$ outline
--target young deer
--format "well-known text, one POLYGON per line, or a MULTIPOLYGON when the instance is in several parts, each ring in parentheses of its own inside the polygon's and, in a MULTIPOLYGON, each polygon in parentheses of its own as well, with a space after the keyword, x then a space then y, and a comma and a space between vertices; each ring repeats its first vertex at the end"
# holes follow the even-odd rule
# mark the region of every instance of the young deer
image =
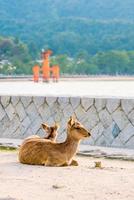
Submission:
POLYGON ((44 139, 48 139, 55 142, 58 134, 57 131, 59 129, 59 125, 55 123, 55 125, 51 126, 46 125, 48 124, 42 124, 43 131, 44 129, 47 134, 48 135, 44 137, 44 139))
MULTIPOLYGON (((57 131, 59 127, 58 124, 52 125, 54 126, 48 126, 47 124, 43 124, 41 125, 43 129, 47 134, 47 136, 44 136, 43 140, 44 139, 48 139, 54 142, 56 141, 57 133, 58 135, 57 131)), ((33 138, 36 139, 34 138, 38 139, 41 138, 37 135, 32 135, 26 138, 28 140, 33 138)))
POLYGON ((61 143, 55 143, 49 140, 39 139, 38 140, 33 138, 30 139, 25 141, 24 142, 20 148, 19 153, 19 161, 24 164, 42 165, 49 166, 61 166, 78 165, 77 161, 76 161, 72 159, 73 157, 76 153, 78 145, 81 139, 87 138, 91 135, 84 127, 81 123, 75 120, 71 117, 68 122, 67 127, 67 137, 65 142, 61 143))

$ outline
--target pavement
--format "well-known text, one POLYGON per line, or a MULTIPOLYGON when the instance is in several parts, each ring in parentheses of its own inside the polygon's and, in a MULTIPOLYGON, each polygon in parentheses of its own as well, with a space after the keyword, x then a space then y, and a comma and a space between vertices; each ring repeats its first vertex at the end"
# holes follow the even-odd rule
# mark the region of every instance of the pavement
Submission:
POLYGON ((18 152, 16 151, 8 152, 10 151, 0 151, 0 200, 56 200, 90 200, 112 200, 110 199, 119 200, 134 200, 134 183, 133 179, 134 173, 134 167, 133 162, 114 159, 95 158, 76 155, 75 159, 79 162, 79 166, 75 167, 71 166, 65 167, 47 167, 35 165, 25 165, 18 162, 18 152), (101 168, 95 167, 96 162, 101 163, 101 168))

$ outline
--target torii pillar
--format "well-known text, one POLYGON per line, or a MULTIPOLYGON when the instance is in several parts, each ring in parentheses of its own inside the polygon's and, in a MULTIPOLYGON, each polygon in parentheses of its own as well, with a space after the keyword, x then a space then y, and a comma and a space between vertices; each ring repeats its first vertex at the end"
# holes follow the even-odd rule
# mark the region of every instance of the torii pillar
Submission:
POLYGON ((47 51, 42 52, 43 63, 42 68, 42 74, 43 82, 49 82, 50 74, 50 67, 49 58, 52 53, 52 51, 51 50, 47 50, 47 51))
POLYGON ((52 74, 53 82, 58 82, 60 74, 60 69, 59 65, 55 65, 53 66, 52 66, 51 70, 52 74))
POLYGON ((32 69, 33 73, 33 76, 34 82, 38 82, 39 80, 40 67, 37 65, 35 65, 32 69))

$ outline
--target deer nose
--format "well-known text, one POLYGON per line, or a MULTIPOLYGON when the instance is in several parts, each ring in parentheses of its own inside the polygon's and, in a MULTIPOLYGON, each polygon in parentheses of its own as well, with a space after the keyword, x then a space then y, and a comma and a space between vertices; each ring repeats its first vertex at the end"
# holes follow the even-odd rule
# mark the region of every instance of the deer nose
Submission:
POLYGON ((91 134, 92 133, 88 132, 88 136, 91 136, 91 134))

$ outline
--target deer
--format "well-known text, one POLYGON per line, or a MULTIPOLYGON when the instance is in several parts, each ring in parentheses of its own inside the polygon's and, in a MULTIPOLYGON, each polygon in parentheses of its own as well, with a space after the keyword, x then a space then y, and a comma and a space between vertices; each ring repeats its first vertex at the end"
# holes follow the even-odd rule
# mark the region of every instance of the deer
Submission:
MULTIPOLYGON (((55 142, 58 134, 57 131, 59 129, 59 125, 56 123, 52 126, 47 125, 46 123, 42 123, 41 126, 43 129, 47 134, 47 135, 42 138, 45 139, 50 140, 54 142, 55 142)), ((41 137, 37 135, 32 135, 26 138, 26 140, 28 140, 32 138, 38 139, 41 137)))
POLYGON ((24 164, 39 165, 52 166, 56 167, 69 166, 78 166, 78 162, 72 158, 76 155, 78 147, 80 140, 85 139, 91 136, 90 132, 78 121, 72 117, 71 116, 67 124, 67 136, 65 141, 61 143, 55 143, 52 141, 39 138, 38 140, 34 138, 29 139, 24 141, 19 150, 19 159, 20 163, 24 164))
POLYGON ((55 142, 58 134, 57 131, 59 129, 59 125, 56 123, 52 126, 48 126, 48 125, 44 123, 44 124, 41 125, 43 129, 47 134, 48 135, 44 137, 44 139, 48 139, 54 142, 55 142))

